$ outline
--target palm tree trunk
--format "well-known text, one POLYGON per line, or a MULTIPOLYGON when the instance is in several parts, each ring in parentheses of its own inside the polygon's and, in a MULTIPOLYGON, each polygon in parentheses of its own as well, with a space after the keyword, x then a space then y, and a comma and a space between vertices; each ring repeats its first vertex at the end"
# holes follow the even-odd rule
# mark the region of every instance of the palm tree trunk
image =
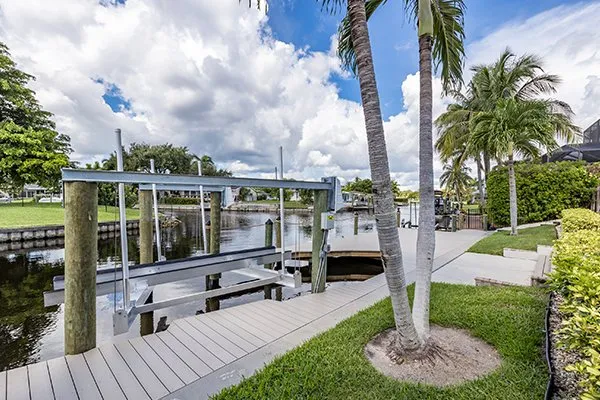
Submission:
POLYGON ((365 0, 348 0, 348 14, 351 27, 351 37, 355 48, 357 67, 367 135, 369 159, 371 172, 374 209, 380 249, 386 278, 389 289, 399 341, 398 345, 404 350, 414 350, 419 348, 421 344, 411 316, 411 312, 407 294, 402 254, 396 220, 389 166, 379 99, 372 56, 365 11, 365 0))
POLYGON ((483 184, 481 166, 481 155, 478 153, 476 157, 477 171, 477 177, 478 187, 480 200, 480 204, 483 213, 483 211, 485 207, 485 194, 483 190, 483 184))
POLYGON ((417 245, 415 296, 413 306, 413 319, 421 341, 426 341, 429 336, 429 311, 431 278, 435 246, 435 220, 434 197, 433 160, 432 129, 432 65, 431 61, 432 39, 431 35, 426 34, 419 37, 420 66, 420 90, 419 143, 419 192, 420 200, 417 245))
POLYGON ((517 235, 517 201, 516 182, 514 168, 514 164, 513 155, 510 151, 508 158, 509 187, 510 216, 511 226, 511 235, 517 235))

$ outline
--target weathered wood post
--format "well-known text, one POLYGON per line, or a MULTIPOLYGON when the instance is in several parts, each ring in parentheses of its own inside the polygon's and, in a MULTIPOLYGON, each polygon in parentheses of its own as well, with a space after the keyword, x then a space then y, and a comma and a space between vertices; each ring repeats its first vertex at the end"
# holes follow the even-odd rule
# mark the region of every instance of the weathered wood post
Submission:
MULTIPOLYGON (((152 191, 139 190, 139 208, 140 212, 139 229, 140 251, 140 264, 152 263, 154 261, 153 256, 153 218, 152 214, 153 210, 153 196, 152 191)), ((140 314, 140 334, 145 335, 153 333, 154 329, 153 312, 149 312, 140 314)), ((145 302, 150 304, 152 301, 152 293, 145 302)))
MULTIPOLYGON (((265 247, 273 246, 273 221, 269 218, 265 223, 265 247)), ((265 285, 264 288, 264 299, 272 299, 272 289, 271 285, 265 285)), ((265 268, 273 269, 273 264, 271 263, 265 265, 265 268)))
POLYGON ((98 252, 97 243, 98 189, 96 183, 74 182, 65 182, 64 196, 65 200, 65 226, 64 230, 65 248, 65 285, 64 344, 65 354, 79 354, 96 347, 96 272, 98 252))
MULTIPOLYGON (((221 192, 211 192, 210 209, 210 245, 209 245, 211 254, 216 254, 220 253, 221 219, 221 192)), ((221 274, 206 275, 206 290, 211 290, 219 288, 219 281, 221 274)), ((206 298, 206 311, 214 311, 219 309, 219 300, 215 298, 206 298)))
POLYGON ((396 222, 398 229, 401 225, 401 210, 398 206, 396 214, 396 222))
POLYGON ((321 214, 327 211, 328 194, 329 194, 327 190, 315 190, 314 195, 314 210, 312 232, 312 261, 311 284, 311 289, 313 293, 325 292, 325 287, 327 272, 327 262, 326 257, 321 268, 319 268, 321 251, 323 242, 324 232, 321 226, 321 214))
POLYGON ((359 220, 359 216, 358 212, 355 211, 354 214, 354 235, 358 235, 359 220))
MULTIPOLYGON (((282 244, 281 243, 281 221, 280 217, 277 217, 274 224, 275 230, 275 238, 276 248, 281 248, 282 244)), ((282 300, 282 289, 280 286, 276 286, 275 289, 275 298, 278 302, 282 300)), ((281 266, 282 269, 285 266, 281 266)))

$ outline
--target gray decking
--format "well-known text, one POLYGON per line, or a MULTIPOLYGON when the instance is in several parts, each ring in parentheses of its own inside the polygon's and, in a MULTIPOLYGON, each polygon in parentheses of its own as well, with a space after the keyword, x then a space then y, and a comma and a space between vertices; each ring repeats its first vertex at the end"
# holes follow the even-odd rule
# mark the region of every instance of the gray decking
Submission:
POLYGON ((383 275, 367 281, 329 289, 325 294, 308 295, 281 302, 265 300, 174 321, 167 331, 112 344, 103 345, 80 355, 68 356, 38 363, 0 373, 0 399, 157 399, 164 397, 314 321, 339 308, 385 285, 383 275))

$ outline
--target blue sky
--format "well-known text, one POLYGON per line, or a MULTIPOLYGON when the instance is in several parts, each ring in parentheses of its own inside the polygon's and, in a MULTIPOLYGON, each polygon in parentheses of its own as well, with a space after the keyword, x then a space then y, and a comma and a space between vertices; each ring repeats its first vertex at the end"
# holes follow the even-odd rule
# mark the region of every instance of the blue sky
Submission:
MULTIPOLYGON (((399 112, 403 109, 401 85, 406 75, 414 73, 418 70, 418 51, 416 33, 413 25, 403 19, 403 1, 391 0, 383 8, 375 14, 369 25, 384 119, 399 112)), ((320 10, 320 6, 311 0, 270 0, 269 24, 276 38, 286 42, 290 42, 301 48, 308 46, 311 50, 328 51, 330 44, 330 38, 336 31, 341 15, 330 15, 320 10)), ((524 19, 559 5, 577 3, 577 1, 559 0, 466 0, 467 8, 465 24, 466 32, 466 44, 479 40, 509 21, 524 19)), ((359 92, 357 80, 333 77, 333 81, 339 86, 341 97, 359 102, 359 92)))

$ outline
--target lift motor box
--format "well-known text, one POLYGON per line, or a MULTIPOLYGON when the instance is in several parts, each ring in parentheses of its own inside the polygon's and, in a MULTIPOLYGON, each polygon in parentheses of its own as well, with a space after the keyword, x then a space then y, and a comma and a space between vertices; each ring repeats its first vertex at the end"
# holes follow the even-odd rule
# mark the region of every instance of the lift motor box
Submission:
POLYGON ((334 229, 335 225, 335 213, 333 212, 325 212, 321 214, 321 229, 324 230, 330 230, 334 229))

